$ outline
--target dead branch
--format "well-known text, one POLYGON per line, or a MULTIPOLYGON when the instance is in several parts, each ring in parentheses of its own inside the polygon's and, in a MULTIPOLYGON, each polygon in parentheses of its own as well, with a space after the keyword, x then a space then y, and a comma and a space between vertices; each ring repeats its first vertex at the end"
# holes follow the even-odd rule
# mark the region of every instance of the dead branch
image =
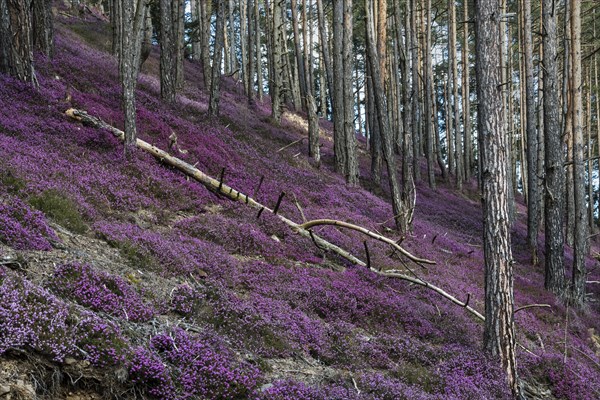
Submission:
POLYGON ((405 256, 416 263, 421 264, 428 264, 432 265, 437 263, 431 260, 416 257, 400 246, 393 240, 360 226, 342 221, 329 219, 317 219, 301 224, 300 227, 307 230, 315 226, 327 225, 331 225, 345 228, 357 231, 377 240, 388 244, 405 256))
MULTIPOLYGON (((432 261, 416 257, 409 253, 392 240, 356 225, 334 220, 314 220, 303 224, 299 224, 277 213, 278 218, 291 228, 294 232, 311 239, 317 247, 331 251, 352 263, 367 268, 367 264, 349 252, 329 242, 313 233, 309 228, 313 226, 324 225, 335 225, 355 230, 375 239, 387 243, 410 259, 418 263, 436 264, 432 261)), ((234 201, 244 202, 248 205, 259 210, 259 214, 265 210, 273 214, 273 210, 263 205, 252 198, 207 175, 193 166, 140 139, 136 139, 136 145, 141 149, 149 153, 162 162, 179 170, 200 183, 213 192, 218 193, 234 201)), ((484 316, 466 303, 462 302, 444 290, 416 276, 409 276, 395 270, 381 271, 371 266, 369 269, 373 272, 382 276, 404 280, 434 291, 457 305, 461 306, 481 320, 485 320, 484 316)), ((84 111, 75 109, 70 109, 65 112, 69 117, 91 126, 107 130, 122 141, 124 140, 124 132, 91 115, 84 111)))
POLYGON ((298 143, 302 142, 305 138, 301 138, 301 139, 294 141, 283 147, 276 151, 276 153, 278 153, 298 143))
MULTIPOLYGON (((149 153, 162 162, 175 168, 202 184, 208 189, 219 194, 219 180, 213 178, 188 163, 173 156, 155 146, 148 143, 138 138, 136 142, 137 147, 149 153)), ((84 111, 72 108, 64 112, 70 117, 87 125, 107 130, 122 141, 124 140, 124 132, 91 115, 84 111)), ((254 208, 272 213, 273 210, 263 205, 247 195, 236 190, 223 183, 220 190, 220 194, 234 201, 243 202, 254 208)), ((356 257, 349 252, 323 239, 317 235, 313 235, 312 239, 322 247, 333 252, 352 263, 362 266, 366 266, 366 263, 356 257)), ((278 213, 277 217, 294 231, 304 237, 311 238, 309 231, 300 227, 300 225, 278 213)))
POLYGON ((530 304, 528 305, 522 306, 515 309, 514 312, 515 313, 529 308, 540 307, 547 308, 551 308, 551 305, 547 304, 530 304))

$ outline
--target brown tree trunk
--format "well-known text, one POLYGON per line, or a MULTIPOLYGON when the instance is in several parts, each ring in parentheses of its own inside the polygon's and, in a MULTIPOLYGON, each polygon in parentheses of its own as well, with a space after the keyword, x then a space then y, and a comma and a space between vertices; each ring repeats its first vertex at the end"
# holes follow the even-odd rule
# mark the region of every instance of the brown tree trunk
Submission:
POLYGON ((449 58, 450 64, 448 69, 449 73, 448 83, 451 88, 451 95, 449 98, 449 104, 453 115, 448 118, 453 132, 454 142, 454 154, 449 155, 455 160, 455 179, 457 188, 461 191, 464 176, 463 167, 462 143, 460 129, 460 119, 458 91, 458 87, 457 48, 456 15, 456 11, 455 0, 448 0, 449 16, 449 58))
POLYGON ((574 231, 573 262, 572 291, 572 298, 575 304, 581 307, 585 301, 586 270, 585 257, 587 252, 588 228, 585 192, 583 122, 582 85, 581 29, 581 7, 580 0, 571 0, 571 34, 572 44, 571 48, 573 71, 572 95, 573 103, 573 163, 574 221, 573 227, 574 231))
POLYGON ((478 128, 482 160, 484 229, 485 283, 485 308, 484 349, 493 356, 500 358, 502 366, 507 375, 508 383, 515 396, 519 396, 519 391, 516 364, 512 256, 510 241, 510 231, 508 197, 508 180, 506 174, 509 161, 507 138, 501 105, 502 89, 500 73, 498 69, 500 50, 500 5, 498 0, 477 0, 475 9, 477 42, 476 61, 476 70, 478 97, 478 128))
POLYGON ((129 153, 135 146, 136 138, 137 134, 136 129, 136 119, 135 90, 139 69, 144 20, 146 15, 146 4, 145 0, 137 0, 137 6, 134 0, 126 0, 122 2, 121 10, 123 13, 119 19, 122 23, 119 31, 122 32, 119 53, 119 73, 122 90, 122 108, 124 113, 125 153, 129 153))
POLYGON ((161 49, 160 62, 161 98, 166 102, 171 104, 175 102, 177 82, 177 67, 176 63, 177 57, 177 48, 176 21, 173 20, 173 13, 174 3, 179 0, 160 0, 160 19, 161 23, 160 32, 160 45, 161 49))
POLYGON ((562 131, 560 126, 559 91, 557 60, 557 17, 555 5, 555 0, 543 0, 543 36, 544 96, 543 109, 544 117, 545 159, 545 193, 544 197, 545 205, 544 209, 545 241, 545 288, 561 296, 565 289, 563 220, 564 220, 564 179, 562 131))
POLYGON ((470 180, 473 170, 473 150, 471 129, 470 94, 470 73, 469 50, 469 0, 463 0, 463 43, 461 51, 462 53, 462 85, 463 115, 464 149, 464 164, 465 180, 470 180))
POLYGON ((282 57, 283 25, 281 13, 282 13, 281 4, 280 0, 274 0, 272 6, 272 30, 271 34, 272 38, 271 59, 271 66, 272 76, 270 80, 270 92, 272 104, 272 112, 271 117, 276 124, 280 124, 282 115, 281 91, 282 85, 282 57))
POLYGON ((34 68, 33 55, 32 30, 32 20, 29 8, 30 4, 28 0, 0 0, 0 72, 9 74, 23 81, 32 83, 37 85, 37 81, 34 68))
POLYGON ((435 190, 436 184, 434 171, 433 120, 437 117, 433 115, 432 109, 433 89, 432 91, 433 81, 433 72, 431 50, 431 0, 427 0, 425 12, 426 14, 426 21, 424 45, 424 65, 425 72, 423 77, 424 81, 425 94, 424 101, 425 137, 426 149, 425 151, 427 163, 428 181, 429 186, 435 190))
POLYGON ((540 197, 538 193, 538 173, 537 169, 538 163, 538 136, 536 128, 535 106, 534 101, 535 92, 533 77, 533 51, 531 5, 531 0, 523 0, 524 41, 524 59, 525 81, 525 97, 527 129, 526 131, 527 143, 527 224, 528 230, 527 237, 527 241, 533 265, 537 265, 538 261, 537 243, 539 223, 538 222, 540 216, 539 209, 540 197))
POLYGON ((219 114, 220 88, 221 68, 223 53, 224 32, 225 18, 225 0, 218 0, 217 5, 216 29, 213 56, 210 92, 208 111, 209 116, 218 116, 219 114))
POLYGON ((403 207, 400 189, 398 184, 394 152, 391 138, 392 136, 389 125, 386 101, 384 89, 377 52, 375 45, 374 35, 372 29, 372 18, 369 6, 369 0, 365 0, 367 43, 367 57, 371 72, 372 78, 376 114, 381 135, 384 157, 386 162, 392 200, 392 205, 394 218, 397 228, 403 232, 407 232, 407 221, 402 220, 401 216, 403 211, 403 207))
POLYGON ((54 50, 54 32, 52 10, 52 0, 32 0, 33 18, 33 40, 35 48, 40 51, 48 57, 52 57, 54 50))
POLYGON ((302 109, 307 111, 306 101, 307 89, 304 56, 301 47, 301 39, 299 29, 298 5, 296 0, 291 0, 291 8, 292 26, 294 35, 293 39, 295 52, 295 64, 298 71, 298 76, 302 109))
POLYGON ((353 61, 354 59, 352 51, 353 43, 353 23, 352 0, 344 0, 343 35, 343 74, 342 78, 343 84, 344 127, 346 163, 346 182, 353 186, 358 185, 359 181, 359 175, 357 151, 357 142, 355 134, 354 118, 355 120, 353 85, 353 61))

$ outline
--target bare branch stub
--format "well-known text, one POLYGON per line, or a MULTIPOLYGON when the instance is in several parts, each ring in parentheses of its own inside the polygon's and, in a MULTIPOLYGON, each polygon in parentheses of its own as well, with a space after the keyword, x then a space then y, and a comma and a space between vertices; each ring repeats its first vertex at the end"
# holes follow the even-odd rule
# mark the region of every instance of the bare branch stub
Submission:
POLYGON ((281 202, 284 196, 285 196, 285 192, 282 191, 279 196, 276 204, 273 210, 273 214, 277 215, 277 213, 281 204, 281 202))

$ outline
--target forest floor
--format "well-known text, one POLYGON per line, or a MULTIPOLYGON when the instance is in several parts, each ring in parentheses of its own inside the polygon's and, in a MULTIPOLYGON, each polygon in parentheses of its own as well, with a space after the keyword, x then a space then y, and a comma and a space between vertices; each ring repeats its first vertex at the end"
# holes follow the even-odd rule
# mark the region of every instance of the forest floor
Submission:
MULTIPOLYGON (((99 399, 104 398, 221 399, 475 399, 510 398, 498 360, 488 358, 482 349, 483 326, 477 318, 430 290, 352 264, 291 231, 280 219, 218 195, 140 150, 126 159, 122 144, 109 133, 68 119, 64 112, 73 106, 122 129, 117 63, 110 53, 109 25, 86 11, 73 17, 64 9, 56 22, 56 54, 52 61, 36 55, 39 90, 0 75, 0 399, 99 399)), ((369 158, 363 141, 359 141, 361 187, 348 187, 333 170, 332 125, 322 120, 322 164, 319 168, 308 159, 306 140, 287 146, 308 135, 303 115, 287 111, 280 127, 271 124, 268 98, 249 108, 241 84, 230 77, 223 78, 220 118, 207 118, 207 95, 198 64, 185 61, 186 84, 172 107, 160 101, 157 48, 142 68, 137 93, 139 138, 166 150, 173 132, 177 135, 179 147, 170 153, 272 208, 285 191, 279 212, 294 221, 329 218, 357 224, 401 242, 408 251, 437 263, 422 269, 380 242, 368 241, 370 264, 383 271, 409 269, 483 313, 482 213, 476 182, 468 182, 460 193, 439 177, 436 191, 418 181, 413 231, 402 235, 394 231, 387 187, 373 188, 369 181, 369 158)), ((578 311, 544 290, 543 236, 540 240, 541 265, 531 266, 526 247, 525 207, 518 197, 512 233, 516 308, 534 303, 551 305, 524 309, 516 314, 519 373, 529 398, 600 399, 600 284, 588 284, 588 306, 578 311)), ((316 234, 365 260, 365 235, 329 225, 313 229, 316 234)), ((592 242, 588 261, 589 281, 600 281, 599 243, 592 242)), ((571 265, 571 250, 566 248, 566 265, 571 265)))

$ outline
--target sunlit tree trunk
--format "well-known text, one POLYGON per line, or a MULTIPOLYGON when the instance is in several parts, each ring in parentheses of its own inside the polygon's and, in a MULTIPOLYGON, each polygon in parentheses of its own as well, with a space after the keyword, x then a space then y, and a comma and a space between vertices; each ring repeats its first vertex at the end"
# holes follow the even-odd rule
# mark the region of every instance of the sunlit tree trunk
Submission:
POLYGON ((249 105, 254 105, 254 54, 255 52, 253 48, 255 43, 254 35, 256 35, 255 28, 255 23, 253 2, 259 0, 247 0, 247 11, 246 13, 248 22, 247 25, 248 30, 247 39, 248 40, 247 47, 247 66, 245 69, 247 74, 246 87, 247 100, 249 105))
POLYGON ((297 0, 291 0, 291 13, 292 19, 291 23, 293 31, 293 40, 295 52, 295 65, 298 72, 298 77, 302 110, 306 110, 306 96, 307 92, 306 81, 306 76, 304 58, 301 46, 301 39, 299 29, 298 7, 297 0))
POLYGON ((510 239, 509 206, 507 197, 509 182, 506 174, 509 161, 509 157, 502 105, 501 78, 499 69, 501 45, 500 38, 500 5, 498 0, 478 0, 475 7, 476 33, 476 68, 478 103, 478 129, 482 160, 484 232, 485 280, 485 304, 484 349, 493 356, 500 358, 502 366, 507 375, 508 383, 515 396, 519 395, 516 361, 516 344, 514 322, 513 273, 510 239))
POLYGON ((261 38, 260 15, 260 0, 255 0, 254 15, 254 38, 255 42, 256 64, 257 86, 257 94, 259 101, 262 101, 264 93, 263 86, 263 79, 262 56, 261 38))
POLYGON ((581 4, 579 0, 571 0, 571 32, 572 44, 571 49, 573 72, 572 94, 573 104, 573 160, 574 224, 573 268, 572 285, 572 299, 576 305, 583 306, 585 299, 586 271, 585 256, 587 252, 588 228, 585 193, 583 122, 582 85, 581 29, 581 4))
POLYGON ((282 12, 280 0, 274 0, 272 6, 272 40, 271 59, 272 67, 271 65, 272 75, 270 78, 270 92, 272 104, 272 112, 271 117, 276 124, 280 124, 282 115, 281 90, 283 85, 282 72, 282 58, 283 24, 281 14, 282 12))
POLYGON ((411 21, 410 30, 410 48, 412 61, 411 65, 412 85, 412 105, 411 109, 412 113, 412 121, 411 125, 412 131, 413 173, 415 181, 421 181, 421 171, 419 163, 421 156, 421 135, 422 121, 421 110, 419 102, 421 98, 420 87, 419 65, 420 65, 418 53, 417 30, 417 0, 409 0, 410 4, 410 17, 411 21))
POLYGON ((431 0, 427 0, 424 12, 426 13, 424 47, 424 64, 425 73, 423 74, 425 94, 424 99, 424 109, 425 131, 424 133, 426 146, 425 155, 426 153, 427 167, 428 183, 431 188, 435 189, 436 186, 434 170, 433 121, 435 117, 432 111, 433 89, 432 91, 433 77, 431 38, 431 0))
POLYGON ((177 24, 173 19, 174 14, 173 10, 175 3, 179 0, 160 0, 160 20, 161 24, 160 31, 160 45, 161 49, 160 64, 161 97, 168 103, 174 103, 175 101, 177 82, 177 34, 176 30, 177 24))

